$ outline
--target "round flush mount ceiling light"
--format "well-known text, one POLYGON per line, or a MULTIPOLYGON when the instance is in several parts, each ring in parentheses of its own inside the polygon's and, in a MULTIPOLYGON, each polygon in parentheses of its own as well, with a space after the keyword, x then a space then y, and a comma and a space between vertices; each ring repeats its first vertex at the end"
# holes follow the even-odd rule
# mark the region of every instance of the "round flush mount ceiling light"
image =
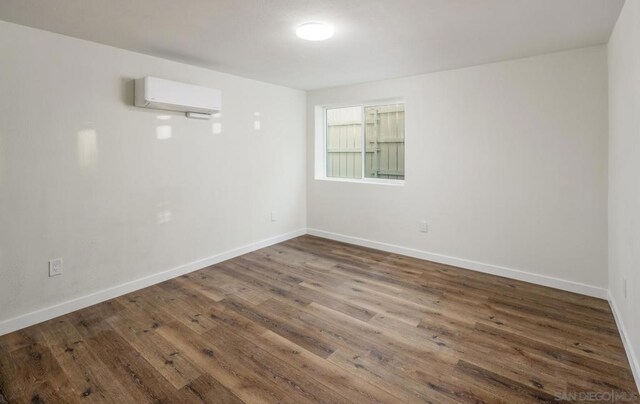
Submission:
POLYGON ((306 40, 315 41, 319 41, 328 39, 332 37, 334 33, 333 28, 327 24, 315 22, 310 22, 300 25, 296 30, 296 35, 301 38, 306 40))

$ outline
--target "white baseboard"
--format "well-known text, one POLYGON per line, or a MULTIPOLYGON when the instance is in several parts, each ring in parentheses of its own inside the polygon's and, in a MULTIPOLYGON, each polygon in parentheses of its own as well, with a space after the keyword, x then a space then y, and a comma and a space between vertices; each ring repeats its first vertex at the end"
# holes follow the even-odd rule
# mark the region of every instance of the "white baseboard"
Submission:
POLYGON ((621 336, 637 387, 640 388, 640 362, 635 352, 628 333, 621 317, 615 301, 607 289, 575 282, 485 263, 443 255, 396 245, 309 228, 306 233, 316 236, 370 248, 454 266, 541 285, 608 300, 621 336))
POLYGON ((510 268, 434 253, 366 239, 355 237, 309 228, 308 234, 343 242, 426 260, 459 267, 476 271, 541 285, 585 295, 605 299, 609 298, 607 289, 581 283, 561 279, 510 268))
POLYGON ((286 240, 306 234, 306 229, 301 229, 242 246, 210 257, 189 263, 169 270, 154 274, 90 294, 76 298, 45 308, 8 319, 0 322, 0 336, 41 322, 114 298, 152 285, 153 285, 215 264, 286 240))
POLYGON ((253 243, 200 260, 193 262, 168 270, 57 304, 52 306, 14 317, 0 322, 0 336, 8 333, 111 299, 170 279, 286 240, 306 234, 317 236, 413 257, 496 275, 600 298, 607 299, 608 294, 607 290, 593 286, 513 269, 424 251, 315 229, 308 229, 295 231, 253 243))
POLYGON ((637 389, 640 389, 640 362, 632 344, 630 338, 619 311, 617 305, 613 297, 610 292, 608 295, 608 300, 616 322, 628 359, 635 381, 637 389))
POLYGON ((429 252, 310 228, 298 230, 273 237, 246 245, 165 271, 122 284, 100 291, 35 311, 14 317, 0 322, 0 335, 6 334, 128 293, 189 273, 241 255, 303 235, 307 234, 412 257, 505 277, 608 300, 621 336, 636 383, 640 388, 640 363, 632 345, 614 299, 606 289, 584 284, 494 265, 429 252))

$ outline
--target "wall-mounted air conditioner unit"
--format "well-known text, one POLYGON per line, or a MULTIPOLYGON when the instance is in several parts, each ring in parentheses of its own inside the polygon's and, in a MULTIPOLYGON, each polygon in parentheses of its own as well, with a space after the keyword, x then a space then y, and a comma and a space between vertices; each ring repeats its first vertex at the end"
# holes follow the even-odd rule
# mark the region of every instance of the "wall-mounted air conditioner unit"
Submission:
POLYGON ((203 118, 207 119, 213 114, 221 110, 221 92, 218 90, 191 84, 182 83, 153 77, 146 77, 135 80, 135 106, 156 109, 184 112, 186 112, 188 117, 195 118, 203 118))

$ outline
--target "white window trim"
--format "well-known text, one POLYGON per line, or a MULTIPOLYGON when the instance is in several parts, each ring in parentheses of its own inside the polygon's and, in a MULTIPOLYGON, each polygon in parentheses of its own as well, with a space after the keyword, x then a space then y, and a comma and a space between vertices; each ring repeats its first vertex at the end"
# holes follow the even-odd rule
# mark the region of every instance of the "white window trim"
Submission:
POLYGON ((377 106, 387 104, 406 104, 403 98, 391 98, 362 102, 358 102, 316 105, 314 108, 314 136, 315 142, 314 146, 315 156, 315 160, 314 179, 322 181, 355 183, 381 185, 404 186, 407 177, 406 166, 406 142, 407 136, 406 113, 405 116, 405 179, 399 180, 395 179, 375 178, 352 178, 330 177, 326 176, 327 144, 326 138, 327 133, 326 110, 335 108, 364 107, 377 106))

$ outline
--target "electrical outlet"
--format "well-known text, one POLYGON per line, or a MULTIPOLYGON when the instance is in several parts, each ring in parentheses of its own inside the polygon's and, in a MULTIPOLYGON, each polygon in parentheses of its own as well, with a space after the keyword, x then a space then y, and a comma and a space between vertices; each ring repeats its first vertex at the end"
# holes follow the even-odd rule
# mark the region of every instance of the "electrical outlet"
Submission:
POLYGON ((625 299, 627 299, 627 282, 626 278, 623 278, 623 294, 625 299))
POLYGON ((63 262, 61 258, 56 258, 58 259, 53 259, 49 261, 49 277, 57 276, 62 274, 63 272, 63 262))
POLYGON ((270 217, 272 222, 276 222, 278 219, 278 212, 276 211, 271 211, 270 217))
POLYGON ((419 222, 419 231, 424 233, 428 233, 428 225, 427 221, 423 221, 425 220, 419 222))

